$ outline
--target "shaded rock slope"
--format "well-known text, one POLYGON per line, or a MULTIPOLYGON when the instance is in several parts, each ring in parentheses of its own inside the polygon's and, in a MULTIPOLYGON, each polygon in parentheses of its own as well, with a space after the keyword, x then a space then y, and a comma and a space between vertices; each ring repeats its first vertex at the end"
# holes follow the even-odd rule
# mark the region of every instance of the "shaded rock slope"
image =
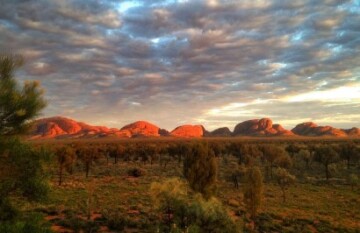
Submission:
POLYGON ((360 131, 358 128, 344 129, 340 129, 329 126, 319 126, 316 124, 312 122, 307 122, 299 124, 294 128, 293 127, 292 132, 295 134, 303 136, 332 136, 339 137, 356 136, 360 136, 360 131))

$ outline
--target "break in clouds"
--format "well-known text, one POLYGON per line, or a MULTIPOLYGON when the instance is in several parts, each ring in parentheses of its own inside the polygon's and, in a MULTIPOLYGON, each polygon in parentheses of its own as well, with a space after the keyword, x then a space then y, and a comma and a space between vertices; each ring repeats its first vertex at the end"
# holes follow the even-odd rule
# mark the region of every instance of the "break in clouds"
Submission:
POLYGON ((61 115, 90 123, 118 127, 136 120, 145 119, 170 130, 178 125, 187 123, 202 124, 208 129, 224 126, 232 128, 236 123, 253 118, 269 117, 288 128, 305 121, 313 121, 321 125, 327 124, 344 128, 360 125, 360 1, 330 0, 258 1, 218 0, 153 0, 126 1, 104 0, 11 0, 0 0, 0 52, 23 54, 27 64, 16 74, 20 80, 39 79, 46 90, 48 105, 43 116, 61 115))

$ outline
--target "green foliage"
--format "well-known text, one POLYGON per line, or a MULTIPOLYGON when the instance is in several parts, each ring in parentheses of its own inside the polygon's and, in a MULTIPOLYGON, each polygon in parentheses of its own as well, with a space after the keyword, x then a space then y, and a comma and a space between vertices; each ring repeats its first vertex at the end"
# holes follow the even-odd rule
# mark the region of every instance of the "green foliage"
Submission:
POLYGON ((12 205, 8 197, 2 195, 0 198, 0 223, 3 221, 12 220, 16 218, 19 214, 17 209, 12 205))
POLYGON ((111 209, 107 210, 104 210, 102 213, 103 216, 106 220, 107 225, 110 230, 121 231, 123 231, 126 226, 127 226, 128 220, 121 212, 120 214, 120 210, 116 210, 111 209))
POLYGON ((16 221, 8 221, 0 222, 0 232, 7 233, 50 233, 52 232, 47 224, 44 223, 43 216, 38 214, 31 214, 30 216, 26 216, 22 219, 20 219, 16 221))
POLYGON ((204 199, 201 195, 196 194, 195 196, 190 195, 186 190, 188 188, 185 182, 184 182, 179 179, 176 178, 167 180, 161 184, 159 183, 153 183, 151 186, 151 195, 157 207, 161 214, 160 232, 189 232, 208 233, 206 232, 220 233, 224 232, 231 233, 235 233, 239 231, 234 221, 230 218, 222 204, 215 198, 204 199))
POLYGON ((184 206, 186 202, 187 196, 186 187, 186 183, 177 178, 172 178, 174 179, 169 179, 162 183, 161 184, 156 182, 151 184, 150 193, 155 205, 158 209, 162 215, 161 217, 164 224, 163 228, 165 228, 169 230, 174 222, 177 223, 180 227, 184 227, 188 224, 186 218, 188 209, 184 206))
POLYGON ((38 201, 43 199, 47 196, 48 187, 43 168, 43 162, 49 157, 49 153, 43 149, 38 151, 30 147, 29 145, 22 143, 17 139, 12 139, 8 140, 0 141, 0 147, 4 153, 0 153, 0 157, 1 161, 0 166, 0 183, 1 197, 7 197, 11 191, 19 191, 22 195, 30 200, 38 201))
POLYGON ((309 169, 311 161, 312 161, 312 155, 309 150, 302 149, 298 152, 298 156, 304 161, 306 165, 306 169, 309 169))
POLYGON ((70 229, 72 229, 71 233, 72 232, 79 233, 85 232, 87 233, 89 232, 94 233, 98 232, 99 228, 100 228, 97 222, 90 220, 86 220, 77 216, 73 214, 69 214, 71 215, 67 215, 66 218, 63 219, 57 222, 57 225, 70 229))
POLYGON ((348 142, 350 143, 345 143, 340 145, 338 150, 341 158, 347 161, 347 168, 350 169, 352 161, 353 162, 355 162, 359 160, 360 158, 360 151, 359 149, 354 142, 348 142))
POLYGON ((86 178, 88 178, 92 164, 99 158, 98 148, 91 146, 86 147, 83 145, 81 146, 79 146, 77 150, 77 155, 82 162, 83 162, 86 178))
POLYGON ((29 121, 35 118, 46 105, 46 104, 42 97, 43 95, 43 90, 39 88, 39 83, 35 81, 33 82, 27 81, 21 89, 16 81, 15 81, 13 76, 16 69, 20 67, 23 63, 21 57, 2 55, 0 57, 0 135, 12 135, 22 133, 28 129, 29 129, 29 121))
POLYGON ((268 162, 270 170, 270 176, 271 180, 273 176, 273 169, 274 165, 278 165, 283 167, 287 167, 291 166, 291 158, 288 156, 286 151, 281 147, 270 144, 271 145, 265 145, 261 147, 260 148, 263 154, 263 158, 268 162))
POLYGON ((359 177, 355 174, 350 174, 348 178, 348 181, 351 186, 352 190, 354 190, 354 187, 358 185, 359 183, 359 177))
POLYGON ((262 202, 263 187, 263 183, 262 176, 260 169, 257 167, 252 167, 247 170, 246 177, 246 184, 244 192, 244 197, 246 208, 250 214, 251 218, 255 218, 260 207, 262 202))
POLYGON ((292 157, 302 149, 299 145, 292 143, 285 148, 285 149, 292 157))
POLYGON ((24 221, 22 214, 14 206, 10 198, 10 195, 19 195, 26 198, 31 201, 39 201, 47 198, 48 186, 46 178, 44 175, 43 162, 49 157, 49 153, 43 149, 37 150, 34 149, 28 145, 23 143, 16 139, 5 139, 0 142, 0 232, 48 232, 47 228, 43 228, 35 219, 25 219, 24 221))
POLYGON ((190 229, 196 229, 198 230, 193 232, 205 233, 210 232, 217 233, 221 233, 225 232, 230 233, 235 233, 240 231, 237 226, 227 213, 226 210, 220 202, 215 198, 211 198, 208 200, 206 200, 201 197, 195 197, 195 199, 190 207, 189 211, 191 222, 190 229))
POLYGON ((218 171, 218 162, 213 152, 209 147, 208 144, 202 143, 196 143, 191 147, 191 151, 186 155, 183 165, 183 172, 185 177, 188 181, 190 186, 194 191, 202 194, 205 198, 209 198, 215 190, 216 186, 215 185, 217 179, 218 171))
POLYGON ((275 171, 275 179, 277 183, 280 187, 282 191, 283 197, 283 202, 286 202, 286 194, 285 192, 288 187, 294 183, 296 179, 295 176, 291 175, 286 169, 282 168, 277 168, 275 171))
POLYGON ((325 169, 326 180, 328 180, 330 178, 330 174, 329 165, 333 164, 339 161, 339 156, 334 147, 333 147, 329 145, 320 145, 322 146, 318 146, 315 150, 314 161, 315 161, 323 165, 325 169))
POLYGON ((261 156, 262 153, 257 146, 240 143, 231 143, 229 149, 232 155, 233 155, 239 159, 239 164, 243 164, 243 163, 247 165, 251 165, 254 163, 254 159, 260 156, 261 156))
POLYGON ((239 188, 239 183, 243 181, 244 181, 245 175, 247 171, 247 168, 243 165, 245 164, 240 164, 242 165, 237 165, 235 169, 231 172, 231 179, 234 184, 235 189, 236 188, 239 188))
POLYGON ((274 162, 274 166, 275 165, 282 168, 287 168, 287 169, 291 168, 293 164, 292 160, 290 156, 286 154, 283 154, 277 158, 274 162))
POLYGON ((0 57, 0 215, 0 232, 15 233, 25 232, 30 233, 45 232, 49 232, 46 227, 42 227, 40 223, 39 217, 24 219, 22 217, 14 207, 11 202, 10 195, 22 196, 31 201, 40 201, 47 197, 48 189, 43 167, 43 162, 49 157, 49 153, 43 149, 35 150, 27 144, 21 142, 17 139, 9 136, 23 133, 29 129, 29 124, 39 113, 46 105, 42 97, 44 92, 39 88, 39 82, 25 82, 24 86, 20 87, 13 76, 16 69, 23 64, 22 57, 2 55, 0 57))
POLYGON ((60 185, 62 184, 63 176, 63 170, 65 169, 70 173, 72 173, 72 168, 74 163, 76 159, 76 155, 74 150, 70 147, 66 146, 61 146, 63 147, 58 148, 55 153, 57 157, 59 168, 59 179, 58 184, 60 185))

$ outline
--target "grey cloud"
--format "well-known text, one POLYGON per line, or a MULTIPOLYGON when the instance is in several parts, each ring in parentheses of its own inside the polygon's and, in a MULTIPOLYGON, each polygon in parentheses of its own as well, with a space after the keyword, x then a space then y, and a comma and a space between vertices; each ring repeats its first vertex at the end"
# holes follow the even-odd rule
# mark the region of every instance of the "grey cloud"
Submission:
MULTIPOLYGON (((258 99, 279 99, 286 96, 310 92, 317 89, 326 90, 349 85, 359 85, 360 47, 360 16, 354 9, 359 7, 355 1, 332 0, 314 1, 284 1, 219 1, 219 5, 210 5, 209 1, 197 0, 180 3, 158 0, 142 0, 134 7, 122 12, 118 10, 119 1, 108 0, 98 1, 94 0, 48 1, 43 0, 25 1, 3 1, 0 10, 0 51, 24 54, 27 64, 19 75, 21 80, 39 79, 47 90, 46 96, 49 100, 49 106, 45 112, 46 116, 66 113, 83 121, 94 121, 98 118, 111 119, 103 115, 115 116, 119 122, 128 122, 136 118, 152 120, 172 129, 180 122, 198 121, 206 110, 237 102, 245 103, 258 99), (131 102, 139 102, 142 106, 134 106, 131 102)), ((273 116, 277 121, 304 118, 309 114, 323 118, 339 112, 345 116, 353 112, 355 106, 346 104, 329 107, 321 103, 305 103, 302 109, 295 109, 292 105, 274 101, 270 106, 249 106, 243 109, 251 113, 249 118, 265 115, 273 116)), ((213 127, 222 121, 231 122, 245 119, 224 117, 202 119, 213 127)), ((345 122, 339 124, 350 125, 345 122)))

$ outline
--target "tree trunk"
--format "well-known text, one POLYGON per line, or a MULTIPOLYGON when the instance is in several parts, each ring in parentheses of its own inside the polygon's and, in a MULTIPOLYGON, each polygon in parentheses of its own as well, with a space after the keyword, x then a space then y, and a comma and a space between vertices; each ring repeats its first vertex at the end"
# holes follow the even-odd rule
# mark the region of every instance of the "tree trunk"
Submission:
POLYGON ((59 179, 58 184, 60 187, 62 183, 63 169, 63 165, 60 165, 59 170, 59 179))
POLYGON ((90 167, 90 163, 88 162, 86 162, 86 178, 88 178, 90 167))
POLYGON ((233 176, 233 180, 235 188, 238 189, 239 187, 237 176, 235 174, 231 175, 233 176))
POLYGON ((329 176, 328 164, 325 165, 326 181, 327 180, 328 182, 329 176))
POLYGON ((73 163, 71 163, 69 170, 70 175, 73 175, 73 163))
POLYGON ((282 188, 281 187, 282 191, 283 203, 287 202, 286 201, 286 195, 285 190, 286 189, 282 188))
POLYGON ((307 159, 305 161, 306 163, 306 167, 308 171, 309 168, 309 160, 307 159))

